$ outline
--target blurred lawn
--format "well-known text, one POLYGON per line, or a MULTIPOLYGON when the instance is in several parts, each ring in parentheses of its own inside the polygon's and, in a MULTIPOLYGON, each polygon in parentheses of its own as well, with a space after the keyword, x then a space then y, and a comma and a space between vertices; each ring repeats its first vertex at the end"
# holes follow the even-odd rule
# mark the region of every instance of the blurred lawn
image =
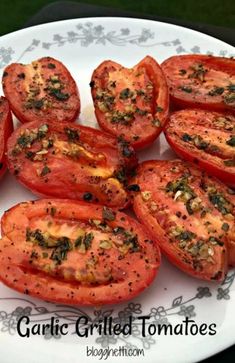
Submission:
MULTIPOLYGON (((115 7, 120 9, 134 11, 156 15, 175 18, 227 27, 235 27, 235 0, 201 0, 197 1, 193 0, 114 0, 84 0, 80 2, 99 5, 115 7)), ((27 20, 44 6, 54 1, 46 0, 0 0, 0 35, 2 35, 21 28, 27 20)))

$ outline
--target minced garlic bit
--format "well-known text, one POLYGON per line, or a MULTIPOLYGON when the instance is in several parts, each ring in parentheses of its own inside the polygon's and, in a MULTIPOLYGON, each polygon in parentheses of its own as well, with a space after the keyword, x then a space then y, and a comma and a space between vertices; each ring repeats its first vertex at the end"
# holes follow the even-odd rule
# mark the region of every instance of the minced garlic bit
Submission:
POLYGON ((142 199, 145 201, 148 201, 151 197, 151 192, 149 191, 143 191, 145 192, 141 192, 142 199))

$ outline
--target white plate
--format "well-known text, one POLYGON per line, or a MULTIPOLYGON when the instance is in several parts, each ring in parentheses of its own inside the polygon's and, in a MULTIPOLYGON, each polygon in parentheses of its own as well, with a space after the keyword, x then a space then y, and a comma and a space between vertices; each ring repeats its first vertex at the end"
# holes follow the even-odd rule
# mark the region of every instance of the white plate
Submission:
MULTIPOLYGON (((144 356, 136 357, 109 357, 106 361, 160 363, 195 362, 211 355, 235 343, 235 325, 234 312, 235 296, 234 271, 230 271, 224 283, 220 286, 191 278, 163 260, 159 275, 151 286, 145 292, 129 303, 112 306, 106 306, 101 309, 60 306, 26 296, 0 285, 0 355, 2 363, 13 362, 23 363, 75 362, 97 362, 99 358, 86 355, 86 347, 105 348, 116 348, 123 347, 144 349, 144 356), (150 323, 161 323, 168 322, 174 326, 182 322, 186 315, 190 317, 198 324, 216 324, 216 336, 204 335, 172 336, 157 335, 142 337, 139 320, 134 320, 132 335, 128 337, 122 336, 101 336, 95 335, 88 338, 81 338, 74 334, 75 324, 79 316, 86 315, 90 323, 111 315, 121 322, 130 315, 136 317, 150 314, 150 323), (69 323, 69 334, 65 336, 34 336, 28 339, 19 337, 16 330, 17 320, 22 315, 29 315, 32 321, 44 323, 49 321, 52 316, 60 318, 60 323, 69 323)), ((68 67, 77 82, 80 89, 82 108, 80 122, 90 126, 96 126, 89 86, 92 70, 105 59, 112 59, 130 68, 148 54, 156 58, 160 63, 169 56, 186 53, 204 53, 227 56, 234 56, 234 48, 212 37, 181 27, 169 24, 139 19, 117 18, 90 18, 64 21, 41 25, 12 33, 1 38, 0 51, 0 62, 1 72, 6 65, 12 62, 26 63, 43 56, 51 56, 59 59, 68 67)), ((7 209, 18 202, 34 198, 34 196, 15 181, 8 173, 1 182, 0 197, 0 215, 7 209)), ((160 158, 171 158, 175 155, 169 149, 162 134, 160 140, 156 142, 147 150, 140 153, 141 159, 160 158)))

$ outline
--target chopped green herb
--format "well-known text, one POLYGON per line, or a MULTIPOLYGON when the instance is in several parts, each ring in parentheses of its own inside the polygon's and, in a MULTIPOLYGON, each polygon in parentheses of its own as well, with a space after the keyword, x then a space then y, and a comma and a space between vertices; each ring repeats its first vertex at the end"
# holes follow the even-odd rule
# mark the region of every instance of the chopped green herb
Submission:
POLYGON ((115 178, 119 180, 119 182, 120 182, 124 184, 127 182, 127 178, 126 171, 123 169, 121 169, 117 171, 114 174, 115 178))
POLYGON ((189 134, 185 133, 183 134, 181 139, 185 142, 193 141, 192 140, 192 138, 189 134))
POLYGON ((138 184, 130 184, 132 185, 128 185, 127 189, 130 191, 139 192, 140 190, 140 188, 138 184))
POLYGON ((83 238, 83 242, 85 246, 86 251, 87 250, 91 247, 91 243, 94 238, 94 236, 92 232, 88 233, 85 233, 84 237, 83 238))
POLYGON ((93 197, 92 193, 87 192, 87 194, 86 192, 83 196, 83 200, 87 201, 91 201, 93 197))
POLYGON ((231 167, 235 166, 235 159, 227 159, 229 160, 224 160, 223 162, 225 166, 231 167))
POLYGON ((42 176, 42 177, 46 175, 51 172, 50 168, 46 165, 45 165, 42 170, 40 176, 42 176))
POLYGON ((38 130, 37 137, 39 139, 41 139, 45 137, 47 133, 49 128, 47 124, 44 124, 40 126, 38 130))
POLYGON ((30 99, 26 102, 25 106, 27 109, 31 109, 34 108, 40 110, 44 105, 44 100, 43 98, 41 99, 30 99))
POLYGON ((75 240, 74 245, 76 247, 80 247, 82 243, 83 239, 83 236, 80 236, 75 240))
POLYGON ((122 137, 124 136, 119 136, 118 138, 118 142, 121 147, 122 153, 123 156, 128 158, 132 156, 134 152, 130 145, 131 144, 122 137))
POLYGON ((234 93, 228 94, 224 96, 224 102, 227 104, 234 103, 235 101, 235 91, 234 93))
POLYGON ((213 86, 215 87, 209 91, 208 94, 208 95, 213 96, 222 95, 225 89, 222 87, 213 86))
POLYGON ((209 237, 208 241, 213 244, 216 245, 216 244, 220 246, 222 246, 225 244, 217 238, 213 236, 212 236, 210 237, 209 237))
POLYGON ((115 212, 111 209, 107 207, 103 207, 102 215, 103 219, 103 220, 110 221, 114 221, 116 217, 115 212))
POLYGON ((88 249, 90 249, 92 241, 94 238, 94 234, 91 232, 87 233, 86 232, 83 236, 79 236, 76 240, 75 239, 74 246, 80 250, 80 251, 85 253, 88 249))
POLYGON ((188 77, 190 78, 194 78, 200 80, 202 82, 203 82, 206 72, 207 74, 207 69, 204 68, 203 64, 194 64, 194 65, 190 67, 193 71, 188 77))
POLYGON ((20 136, 17 140, 17 144, 21 146, 23 148, 27 148, 25 147, 31 146, 32 140, 33 142, 36 138, 36 135, 32 134, 31 136, 31 134, 27 135, 24 134, 20 136))
POLYGON ((66 127, 64 130, 67 136, 69 141, 73 142, 78 141, 80 136, 79 137, 79 132, 78 130, 66 127))
POLYGON ((68 100, 70 96, 69 93, 64 93, 60 90, 62 89, 54 88, 50 88, 49 90, 49 94, 57 99, 61 101, 68 100))
POLYGON ((133 97, 134 94, 133 91, 132 91, 128 88, 123 89, 120 93, 119 98, 123 100, 133 97))
POLYGON ((122 123, 127 125, 128 124, 134 119, 134 113, 133 111, 123 112, 122 112, 118 110, 112 112, 111 122, 114 123, 122 123))
POLYGON ((123 242, 127 245, 130 246, 130 251, 132 252, 136 252, 140 251, 140 248, 137 235, 128 234, 127 238, 125 238, 123 242))
POLYGON ((220 211, 222 215, 226 215, 227 214, 232 213, 233 209, 233 204, 225 198, 223 194, 214 190, 216 191, 210 192, 209 191, 208 196, 211 203, 220 211))
POLYGON ((192 87, 188 86, 181 86, 178 88, 184 92, 188 93, 192 93, 193 89, 192 91, 192 87))
POLYGON ((55 69, 56 67, 54 63, 48 63, 47 67, 50 69, 55 69))
POLYGON ((229 140, 226 141, 226 144, 230 146, 235 147, 235 136, 231 136, 229 140))
POLYGON ((21 73, 16 76, 20 79, 25 79, 25 73, 21 72, 23 73, 21 73))
POLYGON ((56 246, 52 252, 50 259, 54 261, 57 265, 61 264, 61 262, 67 258, 67 254, 72 248, 71 243, 69 238, 65 237, 60 237, 57 241, 56 246))
POLYGON ((31 151, 27 151, 25 154, 26 158, 31 159, 29 160, 33 160, 33 159, 35 155, 35 153, 31 151))
POLYGON ((147 110, 143 110, 138 108, 136 108, 136 113, 140 115, 141 116, 145 116, 149 113, 148 112, 147 110))
POLYGON ((114 234, 123 234, 125 231, 126 230, 122 227, 118 226, 114 228, 113 231, 114 234))
POLYGON ((144 96, 145 95, 145 91, 141 89, 137 89, 139 90, 136 90, 137 95, 140 96, 144 96))
POLYGON ((199 149, 204 150, 208 147, 209 143, 203 140, 203 138, 199 135, 195 135, 193 138, 194 145, 199 149))
POLYGON ((221 229, 222 227, 222 231, 223 229, 226 233, 229 229, 229 224, 227 223, 223 223, 221 229))
POLYGON ((180 75, 184 75, 188 72, 184 69, 180 69, 179 72, 180 75))
POLYGON ((231 85, 227 86, 227 89, 231 92, 235 92, 235 84, 229 84, 231 85))
POLYGON ((55 207, 51 207, 50 209, 50 213, 53 218, 56 213, 56 208, 55 207))

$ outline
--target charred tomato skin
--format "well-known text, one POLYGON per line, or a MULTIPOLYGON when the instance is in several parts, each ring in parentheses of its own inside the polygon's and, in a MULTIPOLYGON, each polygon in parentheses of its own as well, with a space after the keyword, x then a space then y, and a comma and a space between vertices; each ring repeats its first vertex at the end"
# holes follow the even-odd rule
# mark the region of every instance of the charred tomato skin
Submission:
POLYGON ((52 122, 48 123, 42 122, 36 122, 26 123, 17 129, 8 140, 7 149, 7 161, 9 170, 20 182, 37 195, 42 196, 82 200, 106 205, 120 209, 125 208, 129 203, 129 194, 126 185, 130 173, 137 165, 137 159, 134 150, 124 139, 118 140, 110 135, 99 130, 75 124, 52 122))
POLYGON ((170 116, 164 132, 167 140, 169 144, 176 153, 181 158, 195 164, 209 174, 216 177, 226 184, 234 188, 235 186, 235 116, 227 112, 215 112, 197 109, 186 109, 172 113, 170 116))
POLYGON ((165 60, 161 65, 163 71, 166 77, 170 93, 170 98, 172 106, 176 109, 189 108, 201 108, 214 111, 224 111, 228 110, 235 111, 235 60, 232 58, 219 57, 207 55, 191 54, 189 55, 173 56, 165 60))
POLYGON ((167 119, 169 107, 169 95, 165 77, 158 63, 151 56, 147 56, 132 68, 126 68, 115 62, 110 60, 102 62, 93 72, 90 84, 95 110, 97 120, 101 128, 117 137, 124 136, 136 150, 144 148, 151 144, 158 137, 162 130, 167 119))
POLYGON ((235 258, 234 229, 234 212, 235 198, 231 190, 219 181, 196 168, 191 164, 178 160, 164 161, 158 159, 141 163, 137 170, 137 175, 132 182, 139 186, 139 192, 133 193, 133 207, 138 220, 148 229, 150 233, 157 241, 162 251, 170 261, 182 270, 192 276, 205 280, 211 280, 222 281, 226 274, 228 265, 234 265, 235 258))
POLYGON ((12 117, 8 101, 5 97, 0 97, 0 178, 3 176, 6 170, 6 155, 5 157, 6 147, 7 141, 13 130, 13 126, 12 117))
POLYGON ((2 219, 2 235, 0 255, 0 280, 8 286, 18 291, 44 300, 73 305, 88 305, 95 306, 99 305, 119 303, 133 298, 150 285, 157 273, 160 262, 160 251, 148 234, 138 222, 125 214, 101 206, 68 200, 45 199, 18 204, 6 212, 2 219))
POLYGON ((48 122, 52 121, 65 122, 74 122, 80 113, 80 98, 77 86, 72 76, 67 68, 59 61, 51 57, 43 57, 26 65, 18 63, 13 63, 7 66, 3 72, 2 83, 3 91, 10 104, 11 109, 20 122, 41 121, 48 122))

